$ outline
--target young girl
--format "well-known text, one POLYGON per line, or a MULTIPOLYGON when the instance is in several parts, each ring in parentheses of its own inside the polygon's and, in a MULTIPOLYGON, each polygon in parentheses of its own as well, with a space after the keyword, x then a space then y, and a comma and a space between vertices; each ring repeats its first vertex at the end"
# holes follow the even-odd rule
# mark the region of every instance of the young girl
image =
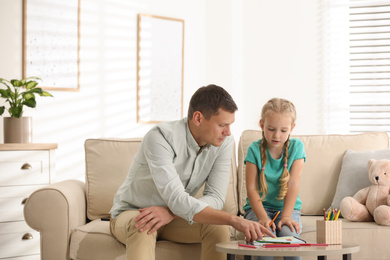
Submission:
MULTIPOLYGON (((298 139, 290 139, 290 135, 295 126, 296 112, 294 105, 287 100, 283 99, 273 98, 266 103, 263 107, 261 115, 260 126, 262 130, 262 139, 254 142, 250 145, 245 159, 246 169, 247 204, 243 207, 246 213, 244 218, 259 222, 266 227, 270 227, 273 232, 276 236, 299 236, 301 230, 300 211, 302 203, 298 195, 300 177, 304 162, 306 159, 303 142, 298 139), (279 214, 273 223, 272 221, 277 214, 279 214)), ((300 259, 300 257, 290 257, 284 259, 300 259)), ((259 257, 256 259, 269 259, 267 258, 259 257)))

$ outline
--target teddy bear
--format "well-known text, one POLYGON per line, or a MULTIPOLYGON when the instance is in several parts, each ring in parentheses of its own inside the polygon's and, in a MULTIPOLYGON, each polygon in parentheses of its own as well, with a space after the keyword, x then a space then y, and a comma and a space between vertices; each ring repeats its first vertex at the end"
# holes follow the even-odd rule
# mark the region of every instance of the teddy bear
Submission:
POLYGON ((370 159, 367 164, 369 181, 373 184, 371 186, 361 189, 352 197, 348 196, 341 201, 340 206, 341 213, 344 218, 353 221, 374 221, 378 224, 383 225, 390 225, 390 160, 385 159, 381 160, 370 159))

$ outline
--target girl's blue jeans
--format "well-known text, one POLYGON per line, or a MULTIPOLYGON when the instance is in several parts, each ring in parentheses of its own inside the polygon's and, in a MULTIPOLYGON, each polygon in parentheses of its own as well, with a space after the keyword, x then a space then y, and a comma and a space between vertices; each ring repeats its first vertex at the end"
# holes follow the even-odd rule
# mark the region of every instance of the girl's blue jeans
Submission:
MULTIPOLYGON (((299 234, 294 229, 293 233, 288 226, 283 225, 281 230, 278 230, 278 228, 276 228, 276 232, 272 232, 278 237, 285 236, 294 236, 299 237, 299 234)), ((252 209, 250 209, 245 212, 244 218, 250 220, 258 222, 258 219, 252 209)), ((294 210, 292 214, 291 218, 297 222, 298 222, 302 231, 302 225, 300 217, 302 213, 298 210, 294 210)), ((270 209, 265 208, 267 214, 270 219, 272 220, 275 216, 277 214, 278 210, 270 209)), ((272 260, 275 258, 273 257, 259 256, 255 258, 257 259, 255 260, 272 260)), ((284 260, 301 260, 301 257, 295 257, 284 257, 284 260)), ((276 227, 277 227, 282 215, 282 211, 276 219, 275 222, 276 227)))

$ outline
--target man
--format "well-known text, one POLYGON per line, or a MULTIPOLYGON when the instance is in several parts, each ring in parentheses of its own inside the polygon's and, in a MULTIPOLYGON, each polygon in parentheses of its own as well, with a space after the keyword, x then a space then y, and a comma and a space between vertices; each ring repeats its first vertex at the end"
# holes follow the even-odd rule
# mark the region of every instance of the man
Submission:
POLYGON ((177 121, 160 123, 150 130, 145 136, 139 149, 132 162, 127 178, 118 191, 114 198, 114 204, 111 210, 111 232, 118 240, 126 245, 127 259, 155 259, 155 246, 157 238, 182 243, 189 243, 200 242, 202 246, 202 259, 226 259, 226 255, 215 251, 215 244, 224 241, 228 241, 230 237, 228 225, 245 234, 247 242, 262 237, 262 232, 272 236, 270 231, 256 222, 246 220, 221 210, 224 204, 230 177, 230 167, 234 141, 231 137, 230 126, 234 121, 237 107, 231 96, 221 87, 214 85, 199 88, 192 97, 189 106, 188 117, 177 121), (205 187, 202 198, 197 199, 193 197, 205 182, 205 187))

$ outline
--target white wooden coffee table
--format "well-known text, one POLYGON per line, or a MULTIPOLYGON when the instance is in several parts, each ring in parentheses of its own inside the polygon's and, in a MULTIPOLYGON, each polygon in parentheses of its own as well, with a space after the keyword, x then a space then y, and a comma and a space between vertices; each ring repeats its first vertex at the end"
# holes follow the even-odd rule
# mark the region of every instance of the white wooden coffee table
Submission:
POLYGON ((351 245, 347 244, 339 245, 317 246, 286 247, 274 248, 250 248, 239 246, 239 244, 245 244, 245 241, 230 241, 216 244, 216 250, 220 252, 227 253, 227 260, 234 260, 236 255, 244 255, 244 260, 250 260, 252 256, 317 256, 317 260, 326 260, 328 255, 333 255, 337 254, 342 255, 342 260, 351 260, 352 256, 351 254, 359 251, 360 247, 357 245, 351 245))

